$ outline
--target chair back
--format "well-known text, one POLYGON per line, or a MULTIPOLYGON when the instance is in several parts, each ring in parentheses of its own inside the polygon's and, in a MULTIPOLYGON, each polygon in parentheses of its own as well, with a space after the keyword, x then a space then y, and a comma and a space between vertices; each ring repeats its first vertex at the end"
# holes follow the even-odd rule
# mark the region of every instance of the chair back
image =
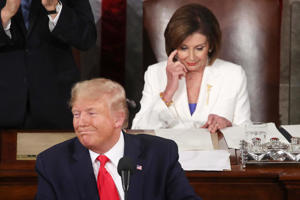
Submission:
POLYGON ((215 14, 220 24, 222 32, 222 42, 219 58, 241 65, 246 72, 251 111, 251 117, 252 121, 268 122, 275 122, 278 126, 279 122, 279 85, 280 63, 280 35, 281 13, 281 0, 145 0, 143 6, 144 22, 144 39, 143 43, 144 69, 151 64, 168 59, 165 51, 164 30, 170 18, 177 8, 189 3, 198 3, 207 7, 215 14))

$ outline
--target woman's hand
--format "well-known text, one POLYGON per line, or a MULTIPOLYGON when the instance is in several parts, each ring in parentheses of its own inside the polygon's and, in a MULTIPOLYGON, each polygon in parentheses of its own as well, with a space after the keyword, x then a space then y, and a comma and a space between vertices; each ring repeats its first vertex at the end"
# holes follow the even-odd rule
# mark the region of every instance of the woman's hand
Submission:
POLYGON ((181 79, 181 77, 185 76, 187 72, 187 70, 183 64, 178 61, 173 61, 177 53, 177 50, 174 50, 170 55, 168 58, 166 70, 167 78, 167 85, 164 92, 164 96, 163 97, 166 102, 170 102, 172 99, 174 94, 178 88, 179 79, 181 79))
POLYGON ((213 114, 209 114, 207 122, 201 127, 203 128, 207 128, 210 132, 211 133, 215 133, 217 130, 232 126, 232 123, 228 120, 226 118, 213 114))

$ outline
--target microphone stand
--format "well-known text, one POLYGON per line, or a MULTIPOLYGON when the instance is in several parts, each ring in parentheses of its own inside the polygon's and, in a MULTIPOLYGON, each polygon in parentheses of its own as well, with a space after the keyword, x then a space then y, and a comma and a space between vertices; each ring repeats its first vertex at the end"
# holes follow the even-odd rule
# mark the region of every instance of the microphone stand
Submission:
POLYGON ((127 200, 128 200, 128 193, 131 175, 134 171, 134 168, 131 159, 128 157, 124 157, 119 160, 119 161, 117 169, 119 174, 121 177, 123 190, 124 192, 124 199, 127 200))
POLYGON ((124 200, 128 200, 128 192, 130 180, 130 171, 121 170, 123 171, 121 171, 122 177, 124 177, 124 182, 122 182, 123 186, 124 194, 124 200))

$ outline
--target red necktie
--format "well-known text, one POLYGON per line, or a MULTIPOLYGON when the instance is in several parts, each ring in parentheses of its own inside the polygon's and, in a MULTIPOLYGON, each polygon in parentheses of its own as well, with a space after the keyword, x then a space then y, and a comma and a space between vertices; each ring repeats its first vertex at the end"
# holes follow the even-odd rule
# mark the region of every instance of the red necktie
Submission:
POLYGON ((97 184, 100 200, 119 200, 119 195, 117 189, 113 180, 111 176, 107 170, 106 171, 105 165, 109 160, 105 155, 101 155, 96 158, 100 161, 100 167, 97 180, 97 184))

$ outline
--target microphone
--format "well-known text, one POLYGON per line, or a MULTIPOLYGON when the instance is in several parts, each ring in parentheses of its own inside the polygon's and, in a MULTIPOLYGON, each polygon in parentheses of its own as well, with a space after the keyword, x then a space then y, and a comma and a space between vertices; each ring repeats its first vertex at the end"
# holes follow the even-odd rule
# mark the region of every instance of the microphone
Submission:
POLYGON ((119 160, 119 162, 117 168, 118 172, 121 177, 122 181, 122 185, 125 195, 125 200, 127 200, 127 193, 129 189, 130 180, 130 176, 133 174, 134 170, 133 164, 130 158, 125 156, 119 160))
POLYGON ((133 108, 133 109, 137 108, 137 105, 135 101, 127 98, 126 101, 128 105, 128 107, 133 108))

